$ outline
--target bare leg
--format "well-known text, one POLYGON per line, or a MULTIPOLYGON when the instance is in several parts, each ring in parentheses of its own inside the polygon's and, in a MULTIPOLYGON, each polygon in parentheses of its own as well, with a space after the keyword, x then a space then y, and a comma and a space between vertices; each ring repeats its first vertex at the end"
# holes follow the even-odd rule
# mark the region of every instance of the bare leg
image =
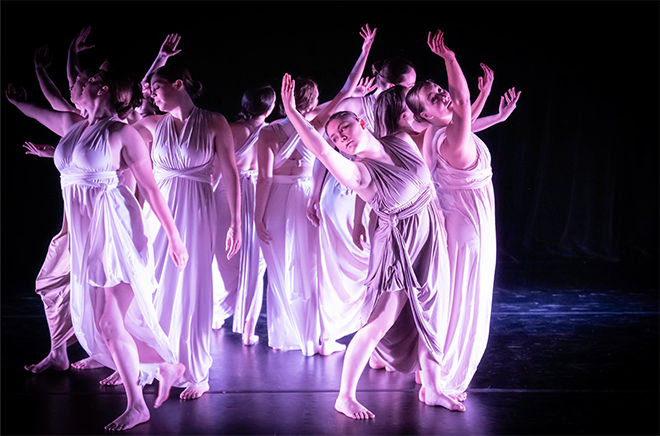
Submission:
POLYGON ((373 413, 360 404, 356 399, 356 392, 358 381, 376 346, 394 323, 405 305, 407 298, 403 291, 387 292, 381 295, 367 324, 357 331, 347 348, 344 360, 339 394, 335 404, 335 409, 353 419, 367 419, 375 417, 373 413))
POLYGON ((247 319, 245 322, 242 336, 242 340, 244 345, 248 346, 256 344, 259 340, 259 336, 255 335, 254 332, 256 324, 256 320, 247 319))
POLYGON ((383 369, 386 367, 384 362, 383 362, 374 352, 369 359, 369 364, 370 368, 375 369, 383 369))
POLYGON ((92 369, 101 368, 105 366, 101 364, 95 360, 90 357, 87 357, 71 364, 71 367, 79 370, 92 369))
POLYGON ((69 369, 69 361, 66 349, 67 348, 66 343, 58 347, 50 350, 49 354, 44 359, 38 363, 24 366, 24 369, 36 374, 44 371, 47 369, 51 368, 58 371, 63 371, 69 369))
POLYGON ((416 384, 422 384, 421 377, 421 371, 416 371, 415 374, 415 380, 416 384))
POLYGON ((133 338, 126 330, 124 323, 124 317, 131 302, 134 297, 132 289, 129 285, 123 283, 111 288, 102 289, 105 298, 98 299, 102 301, 101 316, 98 322, 101 333, 112 356, 118 372, 123 380, 127 399, 127 406, 125 412, 105 427, 106 430, 115 431, 127 430, 150 419, 150 414, 143 396, 142 388, 138 385, 139 375, 139 360, 137 347, 133 338))

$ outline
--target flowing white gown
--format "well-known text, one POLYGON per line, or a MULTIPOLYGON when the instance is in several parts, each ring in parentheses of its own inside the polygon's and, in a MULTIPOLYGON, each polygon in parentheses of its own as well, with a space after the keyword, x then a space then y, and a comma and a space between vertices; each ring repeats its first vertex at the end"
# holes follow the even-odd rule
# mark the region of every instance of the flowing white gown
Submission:
MULTIPOLYGON (((452 394, 464 392, 472 379, 486 348, 488 341, 496 260, 495 206, 490 153, 484 142, 477 135, 471 134, 477 146, 477 159, 468 169, 456 169, 437 153, 432 164, 432 176, 435 183, 440 206, 444 213, 451 274, 451 288, 450 309, 442 370, 442 377, 445 393, 452 394)), ((440 129, 432 141, 436 150, 446 136, 446 129, 440 129)))
POLYGON ((180 362, 186 366, 186 372, 173 386, 186 387, 208 381, 210 368, 213 361, 211 354, 211 333, 213 309, 213 293, 212 264, 214 252, 216 220, 216 208, 211 184, 214 147, 212 125, 212 112, 195 107, 178 134, 171 114, 165 115, 158 123, 155 129, 151 154, 155 176, 158 186, 172 213, 174 221, 189 254, 189 262, 181 273, 168 255, 168 241, 164 230, 157 224, 153 211, 145 206, 145 213, 154 234, 154 250, 158 287, 154 300, 159 322, 180 362))
MULTIPOLYGON (((213 321, 221 323, 232 315, 234 316, 232 330, 237 333, 243 333, 245 324, 248 319, 256 320, 261 310, 263 298, 264 278, 266 265, 256 232, 254 219, 256 186, 258 170, 240 171, 240 178, 242 237, 242 247, 232 259, 226 259, 225 240, 231 219, 224 181, 221 178, 214 192, 217 209, 217 235, 213 273, 214 293, 214 308, 213 321)), ((235 152, 238 160, 252 149, 258 138, 259 133, 266 124, 264 123, 252 132, 241 147, 235 152)))
MULTIPOLYGON (((303 355, 309 356, 318 352, 320 348, 320 326, 318 300, 317 258, 318 246, 318 229, 312 225, 306 216, 307 205, 311 195, 312 183, 311 177, 274 175, 264 215, 264 223, 272 239, 268 244, 260 241, 267 268, 267 319, 269 346, 281 350, 289 350, 300 349, 303 355)), ((302 143, 293 126, 287 118, 278 123, 270 125, 283 130, 290 138, 280 149, 274 159, 274 169, 279 168, 296 149, 310 165, 315 158, 302 143)))
MULTIPOLYGON (((107 367, 117 369, 105 342, 98 329, 95 310, 104 296, 102 289, 124 283, 130 284, 135 295, 124 320, 127 331, 137 341, 141 341, 151 347, 168 363, 176 363, 176 357, 158 321, 151 297, 157 286, 154 276, 153 255, 145 226, 141 209, 134 195, 124 183, 124 171, 114 168, 109 142, 109 129, 112 124, 122 122, 109 116, 89 126, 86 120, 74 124, 62 138, 55 151, 54 162, 61 175, 61 184, 69 232, 71 261, 71 317, 76 336, 80 344, 90 357, 107 367)), ((158 372, 158 364, 140 363, 140 385, 151 383, 158 372)))

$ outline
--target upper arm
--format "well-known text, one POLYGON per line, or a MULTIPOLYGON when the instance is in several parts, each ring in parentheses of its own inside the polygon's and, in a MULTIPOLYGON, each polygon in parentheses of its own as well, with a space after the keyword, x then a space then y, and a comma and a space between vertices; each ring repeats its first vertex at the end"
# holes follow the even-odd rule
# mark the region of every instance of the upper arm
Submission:
POLYGON ((255 145, 257 149, 258 169, 259 179, 272 177, 273 170, 274 152, 271 145, 275 142, 276 135, 271 126, 264 127, 259 133, 259 136, 255 145))
POLYGON ((161 116, 159 115, 152 115, 140 119, 140 120, 132 124, 132 125, 141 137, 146 146, 148 151, 150 151, 152 146, 154 133, 156 125, 161 116))
POLYGON ((451 121, 446 128, 446 138, 441 145, 440 151, 445 159, 453 166, 460 168, 464 168, 470 165, 476 158, 476 145, 472 137, 472 125, 470 105, 469 102, 466 104, 456 104, 454 107, 454 113, 451 121))
POLYGON ((145 143, 137 129, 130 125, 126 124, 122 124, 120 129, 115 134, 121 143, 121 158, 132 172, 139 187, 147 190, 155 188, 158 189, 154 179, 152 166, 149 152, 145 143))
POLYGON ((232 131, 225 117, 219 113, 213 113, 214 143, 216 155, 221 158, 221 160, 229 162, 234 162, 235 167, 234 146, 232 131))

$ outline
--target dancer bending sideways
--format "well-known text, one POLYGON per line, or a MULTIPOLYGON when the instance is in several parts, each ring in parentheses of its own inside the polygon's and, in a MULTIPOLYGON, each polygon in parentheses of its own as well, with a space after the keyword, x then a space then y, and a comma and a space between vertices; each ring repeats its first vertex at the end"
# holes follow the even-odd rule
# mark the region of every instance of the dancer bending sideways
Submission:
POLYGON ((491 158, 487 146, 472 132, 505 120, 513 110, 520 94, 511 89, 502 97, 499 114, 471 121, 468 86, 454 53, 445 46, 443 33, 439 31, 433 35, 429 32, 428 43, 433 52, 444 59, 448 81, 448 90, 443 89, 431 81, 418 82, 406 96, 408 106, 418 121, 429 123, 424 139, 425 152, 437 190, 439 204, 444 213, 451 274, 451 295, 449 303, 449 315, 442 364, 442 386, 447 394, 461 400, 466 398, 466 390, 484 353, 488 338, 496 257, 495 204, 492 180, 491 158))
POLYGON ((230 258, 238 252, 241 244, 242 230, 238 172, 235 161, 232 134, 225 117, 220 113, 206 110, 195 105, 193 100, 201 91, 201 84, 193 79, 189 71, 179 65, 169 64, 158 69, 150 78, 150 87, 155 104, 165 114, 147 116, 135 124, 150 148, 154 173, 159 189, 173 213, 174 220, 192 257, 187 269, 181 274, 175 265, 167 256, 168 245, 166 229, 154 222, 153 210, 145 206, 145 214, 153 236, 158 288, 153 298, 160 325, 167 335, 179 361, 186 366, 186 372, 174 385, 185 389, 180 394, 181 399, 197 399, 209 390, 209 373, 213 360, 211 354, 211 341, 213 310, 213 281, 212 264, 215 251, 217 211, 213 193, 213 181, 221 174, 225 185, 228 205, 229 225, 224 236, 225 257, 230 258))
POLYGON ((106 366, 117 370, 125 382, 127 407, 125 412, 105 428, 109 430, 126 430, 150 419, 150 414, 141 387, 158 377, 160 382, 155 407, 159 407, 167 398, 172 385, 185 369, 176 359, 164 333, 158 324, 151 298, 155 286, 153 261, 140 207, 134 195, 124 184, 124 174, 128 169, 132 172, 142 192, 166 230, 169 241, 169 253, 179 268, 184 268, 188 257, 169 210, 155 183, 146 146, 136 130, 120 120, 137 102, 133 99, 136 91, 131 81, 117 74, 100 72, 89 79, 82 92, 80 103, 88 115, 86 119, 70 112, 56 112, 17 100, 14 88, 10 85, 6 92, 7 98, 26 115, 37 119, 62 137, 55 151, 54 159, 60 174, 71 248, 71 314, 77 338, 90 357, 106 366))
MULTIPOLYGON (((233 137, 237 167, 240 175, 241 215, 243 233, 242 238, 242 248, 236 256, 228 259, 222 250, 223 246, 221 239, 217 239, 214 267, 214 304, 213 329, 221 328, 226 318, 233 315, 233 332, 242 334, 243 345, 252 345, 258 343, 259 337, 254 333, 262 305, 266 265, 256 233, 254 215, 258 168, 256 143, 261 129, 269 124, 265 121, 274 109, 277 95, 272 86, 263 84, 252 86, 243 93, 240 112, 236 121, 229 123, 233 137)), ((217 212, 218 238, 222 237, 230 225, 231 215, 224 181, 220 177, 214 189, 217 212)))
MULTIPOLYGON (((321 344, 321 337, 326 338, 320 321, 317 266, 319 243, 318 229, 307 219, 306 213, 311 195, 314 155, 303 145, 290 120, 286 118, 262 128, 257 144, 258 156, 258 175, 255 212, 255 224, 267 267, 268 286, 267 291, 267 317, 269 346, 283 351, 300 349, 304 355, 310 356, 320 352, 327 354, 344 350, 345 346, 329 338, 321 344)), ((360 54, 341 90, 320 112, 315 112, 318 105, 318 87, 311 79, 299 80, 295 98, 297 107, 320 130, 340 102, 353 94, 363 73, 376 30, 371 30, 368 25, 361 28, 362 46, 360 54)))
POLYGON ((294 82, 286 73, 282 85, 282 97, 286 112, 305 145, 343 185, 353 190, 370 205, 379 218, 372 242, 368 276, 365 285, 376 294, 374 306, 365 308, 369 313, 368 322, 357 331, 346 351, 339 394, 335 404, 335 409, 353 419, 367 419, 376 416, 356 400, 356 390, 359 379, 374 349, 382 360, 397 371, 411 373, 421 368, 423 377, 422 384, 426 391, 423 401, 429 405, 440 405, 452 410, 466 410, 462 404, 443 393, 439 385, 443 346, 441 329, 445 322, 449 277, 449 268, 444 237, 429 171, 413 141, 404 134, 377 139, 366 129, 366 123, 351 112, 340 112, 333 115, 326 125, 326 132, 331 141, 344 153, 354 156, 353 160, 343 157, 313 128, 295 108, 293 97, 294 82))

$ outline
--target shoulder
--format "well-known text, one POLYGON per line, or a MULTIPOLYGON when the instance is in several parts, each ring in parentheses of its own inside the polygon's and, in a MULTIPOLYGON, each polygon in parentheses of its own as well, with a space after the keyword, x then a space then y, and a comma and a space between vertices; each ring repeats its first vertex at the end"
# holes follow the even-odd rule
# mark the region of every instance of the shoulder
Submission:
MULTIPOLYGON (((362 97, 350 97, 341 101, 338 105, 335 112, 344 111, 350 111, 354 112, 362 109, 362 97)), ((358 115, 360 114, 355 113, 358 115)))
POLYGON ((134 126, 137 128, 146 128, 153 131, 158 123, 165 117, 165 114, 154 114, 156 115, 151 115, 144 117, 132 124, 134 126))
POLYGON ((241 122, 230 122, 229 125, 233 137, 235 141, 239 141, 244 140, 249 136, 251 132, 247 125, 241 122))

